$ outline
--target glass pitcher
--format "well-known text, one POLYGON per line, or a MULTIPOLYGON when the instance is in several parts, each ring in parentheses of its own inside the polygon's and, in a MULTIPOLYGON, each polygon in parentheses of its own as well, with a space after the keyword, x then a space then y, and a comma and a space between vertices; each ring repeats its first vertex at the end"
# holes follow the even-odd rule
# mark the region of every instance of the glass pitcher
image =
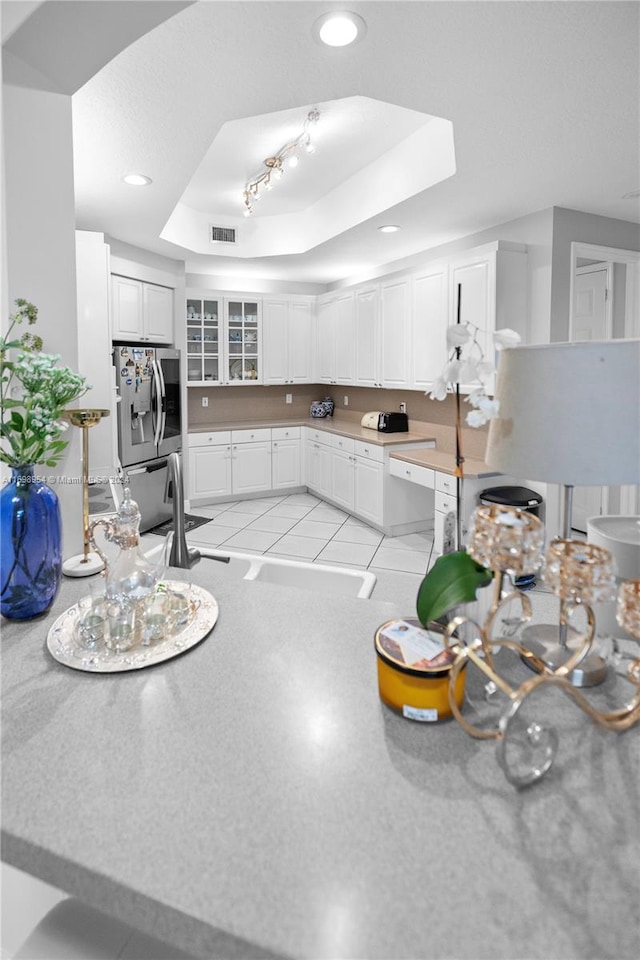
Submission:
POLYGON ((95 521, 90 528, 90 542, 105 564, 105 593, 108 600, 122 600, 134 603, 144 602, 153 592, 159 580, 163 578, 167 567, 174 531, 167 533, 158 562, 154 563, 148 559, 142 551, 140 544, 139 527, 141 516, 138 505, 131 497, 129 487, 124 487, 124 495, 115 517, 95 521), (102 528, 105 539, 115 544, 119 549, 112 561, 107 558, 95 540, 95 534, 98 528, 102 528))

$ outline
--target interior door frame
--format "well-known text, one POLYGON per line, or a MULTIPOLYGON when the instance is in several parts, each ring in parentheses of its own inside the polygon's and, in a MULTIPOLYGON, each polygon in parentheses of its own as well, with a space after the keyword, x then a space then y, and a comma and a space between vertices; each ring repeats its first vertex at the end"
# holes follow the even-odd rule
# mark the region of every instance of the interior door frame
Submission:
MULTIPOLYGON (((635 338, 640 336, 640 318, 637 305, 640 294, 640 251, 633 251, 580 242, 571 241, 570 292, 569 340, 573 340, 574 310, 575 279, 579 258, 601 261, 611 271, 614 263, 624 263, 627 267, 625 297, 625 338, 635 338)), ((613 306, 608 302, 607 311, 613 306)))
MULTIPOLYGON (((640 312, 637 304, 640 299, 640 252, 574 241, 571 244, 569 340, 573 340, 575 279, 578 269, 578 260, 583 258, 596 261, 607 267, 609 286, 614 263, 622 263, 627 265, 625 291, 625 315, 624 338, 640 338, 640 312)), ((635 515, 640 513, 640 488, 630 485, 620 486, 619 512, 623 515, 635 515)), ((602 512, 608 512, 610 500, 608 487, 603 487, 602 512)), ((612 328, 609 322, 609 311, 613 308, 609 297, 607 303, 607 321, 608 337, 611 338, 612 328)))
POLYGON ((573 341, 573 329, 574 317, 573 310, 575 287, 575 279, 577 275, 581 275, 598 272, 605 272, 606 276, 607 293, 605 304, 605 339, 612 339, 613 319, 612 314, 613 301, 612 297, 607 294, 613 287, 613 262, 598 262, 576 268, 572 274, 572 283, 574 290, 572 291, 570 324, 569 331, 569 339, 573 341))

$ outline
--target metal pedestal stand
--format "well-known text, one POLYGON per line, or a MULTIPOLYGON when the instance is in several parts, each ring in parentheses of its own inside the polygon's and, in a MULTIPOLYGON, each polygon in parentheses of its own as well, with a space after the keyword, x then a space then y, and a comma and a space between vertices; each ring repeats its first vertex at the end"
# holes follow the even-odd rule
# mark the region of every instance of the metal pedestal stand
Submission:
POLYGON ((74 556, 63 562, 62 573, 70 577, 81 577, 90 576, 100 572, 104 567, 104 561, 95 553, 90 551, 89 532, 88 460, 88 432, 89 428, 98 424, 103 417, 109 416, 109 411, 105 409, 85 408, 66 410, 64 416, 72 425, 82 428, 82 463, 83 503, 83 554, 74 556))

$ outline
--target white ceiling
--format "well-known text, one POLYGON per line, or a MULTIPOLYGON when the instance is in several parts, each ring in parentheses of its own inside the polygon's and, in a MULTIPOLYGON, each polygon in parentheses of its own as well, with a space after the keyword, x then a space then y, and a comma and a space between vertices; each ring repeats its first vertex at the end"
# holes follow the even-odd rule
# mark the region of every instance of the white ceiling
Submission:
MULTIPOLYGON (((132 43, 80 88, 73 98, 77 225, 186 262, 187 272, 322 283, 359 275, 379 265, 554 205, 630 221, 640 221, 638 200, 623 199, 623 194, 640 189, 639 72, 639 4, 635 2, 490 2, 483 0, 397 0, 344 4, 366 19, 367 35, 352 48, 333 49, 320 46, 310 34, 313 21, 339 2, 210 0, 189 5, 132 43), (260 162, 272 120, 253 119, 283 112, 302 121, 309 106, 360 97, 452 121, 455 146, 455 175, 358 223, 303 253, 248 257, 195 253, 160 236, 180 200, 201 209, 211 196, 210 223, 226 210, 218 188, 229 189, 229 176, 235 166, 239 191, 260 162), (212 145, 235 121, 251 117, 246 144, 236 137, 228 147, 229 158, 212 178, 210 193, 203 178, 212 145), (132 169, 154 178, 149 188, 127 188, 120 177, 132 169), (401 232, 384 236, 375 228, 389 222, 400 224, 401 232)), ((57 8, 107 9, 112 18, 146 5, 127 0, 109 4, 83 2, 50 4, 57 8)), ((323 170, 327 155, 302 161, 295 176, 323 170)), ((353 172, 349 159, 331 153, 333 167, 353 172)), ((66 20, 66 42, 73 42, 75 15, 66 20)), ((398 163, 397 178, 401 183, 405 165, 398 163)))

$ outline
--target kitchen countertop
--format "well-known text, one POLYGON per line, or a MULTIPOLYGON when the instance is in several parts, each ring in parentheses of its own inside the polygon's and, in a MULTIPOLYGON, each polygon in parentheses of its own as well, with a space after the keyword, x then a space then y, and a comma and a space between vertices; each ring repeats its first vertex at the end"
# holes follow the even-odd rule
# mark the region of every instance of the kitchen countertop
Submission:
MULTIPOLYGON (((263 427, 273 427, 306 426, 310 428, 333 433, 385 447, 390 447, 408 443, 425 443, 424 449, 416 448, 404 451, 390 452, 393 458, 440 471, 451 475, 455 474, 455 453, 437 448, 436 437, 429 435, 428 424, 426 432, 411 431, 404 433, 387 434, 361 427, 356 421, 336 420, 328 418, 293 419, 259 420, 248 422, 220 422, 214 427, 205 428, 198 426, 189 428, 189 433, 204 433, 226 430, 257 429, 263 427)), ((499 472, 489 466, 482 460, 465 456, 464 467, 464 475, 471 479, 500 476, 499 472)))
POLYGON ((330 418, 297 418, 287 419, 283 418, 278 420, 261 420, 257 419, 250 422, 226 421, 217 422, 215 427, 189 427, 189 433, 214 432, 228 430, 248 430, 262 428, 272 428, 294 426, 305 426, 310 428, 328 432, 382 446, 391 446, 406 443, 434 443, 435 439, 422 433, 411 431, 403 433, 384 433, 361 427, 358 421, 338 420, 330 418))
MULTIPOLYGON (((432 448, 427 448, 395 452, 391 454, 392 458, 408 462, 412 464, 427 467, 451 475, 455 475, 455 454, 432 448)), ((484 461, 465 456, 463 468, 465 477, 472 479, 486 478, 501 476, 499 472, 487 465, 484 461)))
MULTIPOLYGON (((566 697, 554 689, 541 702, 561 735, 557 762, 542 783, 519 793, 502 776, 492 742, 472 740, 454 720, 434 725, 407 721, 380 704, 372 637, 379 623, 414 611, 397 610, 392 603, 360 600, 230 578, 229 567, 203 559, 193 570, 175 572, 211 590, 221 606, 218 624, 204 641, 180 657, 143 671, 99 676, 70 670, 52 660, 44 645, 53 619, 87 590, 82 580, 66 580, 50 614, 28 623, 3 622, 2 719, 2 859, 198 957, 395 958, 636 958, 640 952, 637 906, 640 893, 639 768, 638 727, 622 735, 600 730, 566 697)), ((607 682, 586 696, 609 706, 625 703, 625 692, 607 682)), ((514 657, 505 673, 516 683, 531 675, 514 657)), ((478 692, 478 675, 470 670, 467 689, 478 692)))

